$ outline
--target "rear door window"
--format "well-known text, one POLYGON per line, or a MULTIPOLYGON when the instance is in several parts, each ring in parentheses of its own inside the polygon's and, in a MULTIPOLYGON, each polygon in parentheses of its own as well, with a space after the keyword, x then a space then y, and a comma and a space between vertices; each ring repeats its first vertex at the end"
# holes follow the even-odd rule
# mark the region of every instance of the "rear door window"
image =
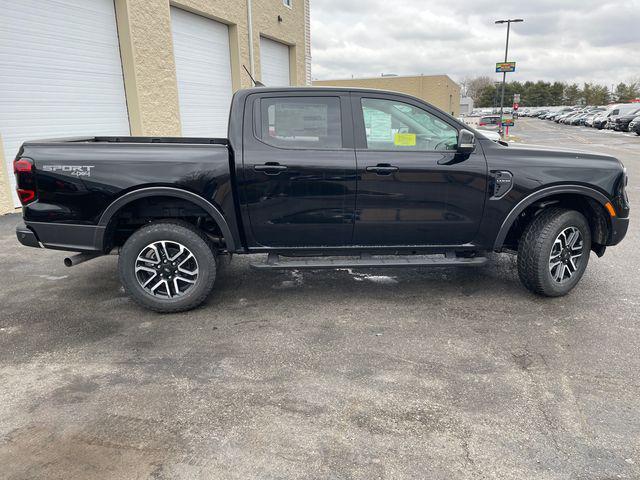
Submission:
POLYGON ((257 135, 260 140, 270 145, 281 148, 336 149, 343 148, 340 101, 339 97, 275 97, 273 98, 261 98, 260 103, 260 117, 257 135))

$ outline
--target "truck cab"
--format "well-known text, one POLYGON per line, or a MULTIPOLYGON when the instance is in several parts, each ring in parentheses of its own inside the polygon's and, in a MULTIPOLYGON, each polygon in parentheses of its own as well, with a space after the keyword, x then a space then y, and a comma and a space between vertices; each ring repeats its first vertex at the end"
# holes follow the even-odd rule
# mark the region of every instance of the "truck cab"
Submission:
POLYGON ((481 222, 487 182, 487 164, 480 147, 469 153, 457 152, 459 132, 464 129, 445 114, 414 99, 382 92, 338 91, 319 91, 311 96, 307 90, 256 93, 247 98, 243 126, 243 161, 239 186, 244 224, 251 226, 247 233, 248 244, 256 248, 301 248, 371 246, 397 247, 447 245, 459 245, 472 242, 481 222))

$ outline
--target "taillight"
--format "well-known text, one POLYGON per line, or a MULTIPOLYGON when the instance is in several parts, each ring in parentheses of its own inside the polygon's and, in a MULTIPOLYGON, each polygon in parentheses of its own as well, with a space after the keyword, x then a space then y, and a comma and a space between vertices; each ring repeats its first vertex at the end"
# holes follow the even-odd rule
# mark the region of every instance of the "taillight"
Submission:
POLYGON ((14 161, 13 164, 14 173, 16 177, 17 193, 22 205, 25 205, 35 200, 36 198, 35 178, 33 170, 33 163, 30 159, 24 158, 19 158, 14 161))
POLYGON ((479 126, 485 126, 488 124, 484 123, 479 123, 479 126))
POLYGON ((15 174, 22 173, 31 172, 33 164, 32 164, 31 160, 22 158, 20 159, 16 159, 13 164, 15 174))
POLYGON ((34 190, 18 188, 17 191, 20 201, 24 206, 35 199, 35 192, 34 190))

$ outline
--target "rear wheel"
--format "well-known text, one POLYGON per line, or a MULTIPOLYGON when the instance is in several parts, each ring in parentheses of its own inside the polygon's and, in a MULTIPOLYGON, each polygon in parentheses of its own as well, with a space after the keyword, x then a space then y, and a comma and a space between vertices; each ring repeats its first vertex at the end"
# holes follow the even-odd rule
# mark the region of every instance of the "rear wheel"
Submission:
POLYGON ((149 224, 136 231, 123 246, 119 260, 119 273, 124 289, 135 302, 144 307, 159 312, 178 312, 192 309, 200 305, 205 300, 212 290, 216 275, 216 258, 208 237, 188 223, 181 221, 161 221, 149 224))
POLYGON ((555 297, 565 295, 575 287, 582 277, 587 267, 591 248, 591 235, 588 223, 584 216, 579 212, 560 208, 549 208, 533 220, 525 230, 520 242, 518 252, 518 274, 523 285, 531 291, 540 295, 555 297))

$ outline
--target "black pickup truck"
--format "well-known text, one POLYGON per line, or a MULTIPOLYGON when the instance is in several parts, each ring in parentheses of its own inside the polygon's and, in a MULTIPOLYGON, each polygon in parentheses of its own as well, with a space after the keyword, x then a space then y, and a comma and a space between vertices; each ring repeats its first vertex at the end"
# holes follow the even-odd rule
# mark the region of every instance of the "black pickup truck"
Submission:
POLYGON ((228 138, 93 137, 26 142, 13 162, 25 221, 17 229, 18 240, 27 246, 80 252, 64 260, 68 266, 111 252, 119 252, 119 273, 125 289, 136 302, 155 311, 174 312, 194 308, 203 302, 212 289, 221 255, 266 253, 266 260, 253 266, 267 269, 356 267, 482 265, 489 251, 517 253, 519 278, 530 291, 547 296, 563 296, 577 284, 585 271, 592 250, 599 256, 626 236, 629 214, 626 172, 619 160, 606 155, 495 143, 442 111, 415 98, 397 93, 369 90, 330 88, 260 88, 238 91, 232 99, 228 138))

